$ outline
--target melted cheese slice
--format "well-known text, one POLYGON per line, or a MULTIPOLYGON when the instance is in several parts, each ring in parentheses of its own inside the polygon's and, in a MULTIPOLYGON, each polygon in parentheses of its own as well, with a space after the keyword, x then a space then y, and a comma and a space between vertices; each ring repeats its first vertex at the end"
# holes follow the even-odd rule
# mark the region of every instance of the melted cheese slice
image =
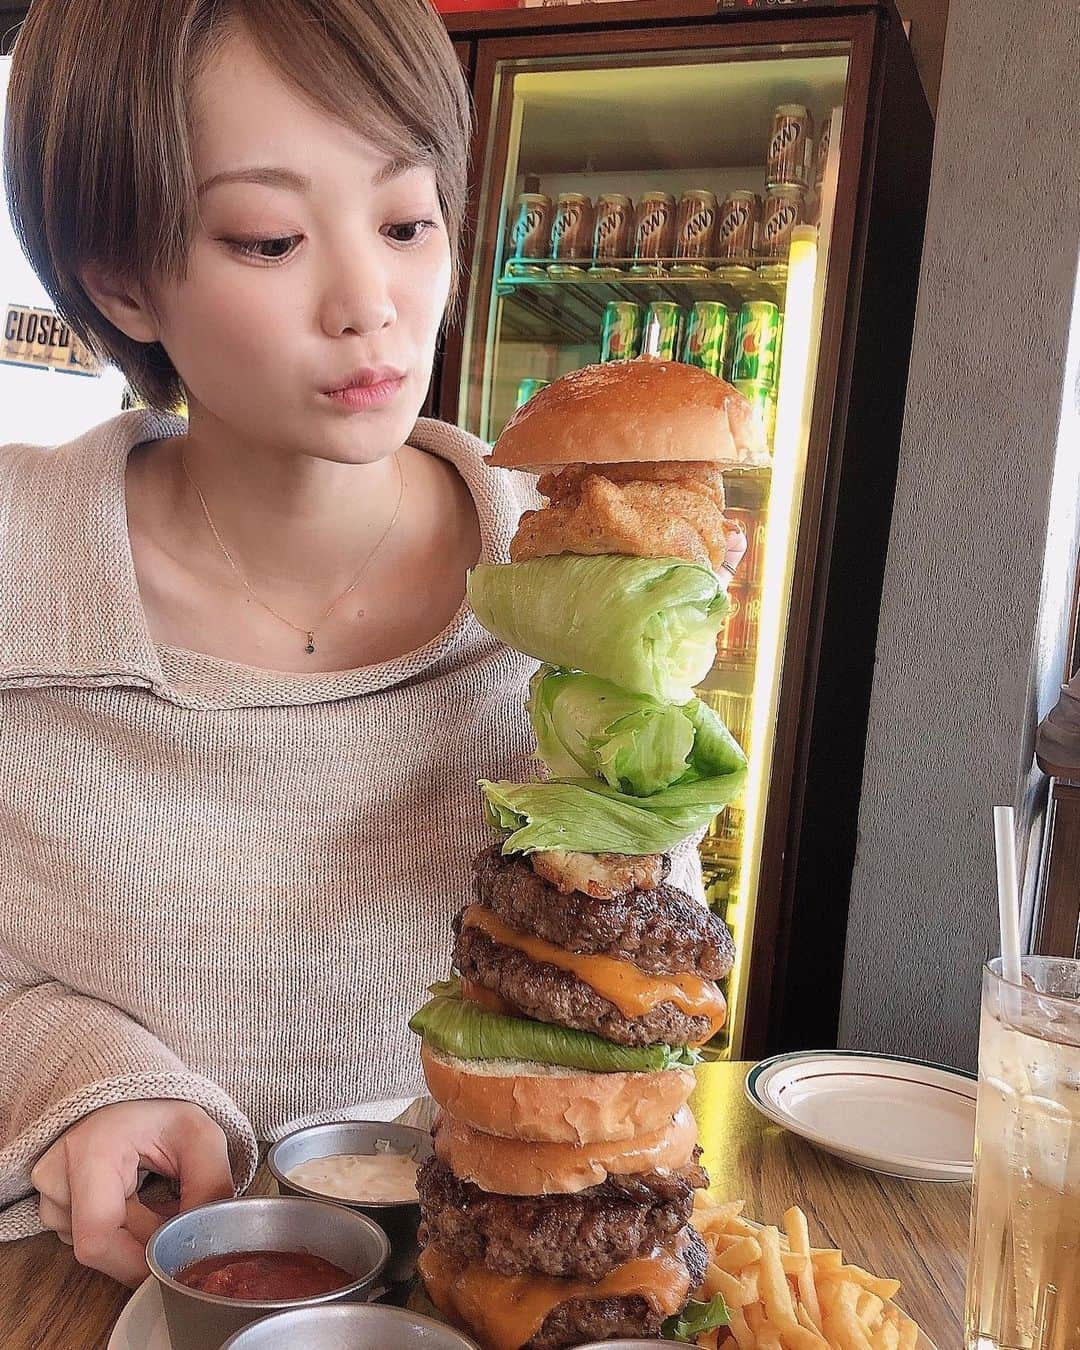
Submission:
POLYGON ((502 998, 496 993, 475 982, 463 977, 461 981, 461 993, 463 998, 487 1010, 504 1015, 518 1015, 512 1005, 502 998))
POLYGON ((539 938, 521 933, 505 924, 487 908, 473 903, 466 909, 461 924, 479 929, 497 943, 520 950, 532 960, 554 965, 587 983, 595 992, 613 1004, 625 1018, 643 1016, 661 1002, 670 1002, 686 1015, 707 1018, 708 1029, 694 1044, 705 1042, 721 1030, 726 1018, 726 1000, 714 983, 692 973, 681 973, 677 975, 646 973, 627 961, 604 956, 574 954, 539 938))
POLYGON ((685 1305, 689 1290, 689 1273, 676 1251, 677 1238, 653 1249, 652 1254, 622 1263, 596 1283, 537 1275, 504 1276, 491 1271, 480 1263, 460 1264, 451 1260, 432 1243, 421 1253, 417 1265, 431 1301, 448 1317, 458 1320, 490 1350, 517 1350, 538 1332, 548 1314, 558 1305, 571 1299, 640 1296, 663 1318, 675 1314, 685 1305))

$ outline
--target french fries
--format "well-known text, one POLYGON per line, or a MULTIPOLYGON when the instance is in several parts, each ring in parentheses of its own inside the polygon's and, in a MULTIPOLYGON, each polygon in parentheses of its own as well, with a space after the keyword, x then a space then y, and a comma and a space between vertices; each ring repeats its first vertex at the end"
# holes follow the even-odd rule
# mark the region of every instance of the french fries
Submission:
POLYGON ((857 1266, 846 1263, 840 1250, 811 1247, 806 1215, 794 1205, 783 1215, 783 1234, 778 1227, 759 1227, 742 1218, 743 1201, 716 1203, 700 1192, 696 1195, 693 1222, 707 1246, 709 1260, 703 1284, 695 1296, 706 1301, 721 1292, 731 1315, 730 1326, 704 1334, 697 1343, 708 1350, 916 1350, 920 1329, 891 1302, 901 1287, 896 1280, 878 1277, 857 1266))

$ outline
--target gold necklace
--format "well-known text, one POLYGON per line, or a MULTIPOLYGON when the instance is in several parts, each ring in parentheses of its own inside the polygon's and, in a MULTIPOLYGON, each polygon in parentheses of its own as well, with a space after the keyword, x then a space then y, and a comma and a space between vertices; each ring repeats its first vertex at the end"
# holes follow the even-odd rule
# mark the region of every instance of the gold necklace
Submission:
POLYGON ((305 652, 312 654, 316 649, 314 640, 317 632, 338 606, 358 585, 368 567, 391 532, 399 516, 405 489, 405 481, 399 455, 394 455, 400 485, 395 510, 387 527, 364 561, 353 581, 335 599, 312 628, 297 625, 277 611, 256 592, 224 543, 213 521, 203 494, 191 476, 184 456, 181 452, 181 464, 187 480, 197 496, 209 528, 221 552, 244 588, 257 603, 274 617, 306 638, 305 652))

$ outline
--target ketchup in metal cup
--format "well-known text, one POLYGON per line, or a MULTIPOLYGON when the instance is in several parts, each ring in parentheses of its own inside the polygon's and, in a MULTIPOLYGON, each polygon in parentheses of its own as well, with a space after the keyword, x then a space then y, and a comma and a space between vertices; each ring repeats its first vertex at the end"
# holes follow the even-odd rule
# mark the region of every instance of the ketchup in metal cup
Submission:
POLYGON ((203 1293, 241 1300, 265 1302, 308 1298, 331 1292, 353 1282, 355 1277, 339 1267, 313 1254, 272 1251, 250 1251, 220 1254, 197 1261, 180 1270, 174 1277, 179 1283, 203 1293))

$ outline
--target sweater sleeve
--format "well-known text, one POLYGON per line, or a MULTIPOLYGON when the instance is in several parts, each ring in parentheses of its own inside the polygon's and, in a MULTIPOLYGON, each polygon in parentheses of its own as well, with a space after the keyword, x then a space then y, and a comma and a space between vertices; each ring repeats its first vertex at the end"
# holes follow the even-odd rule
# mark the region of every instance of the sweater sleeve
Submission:
POLYGON ((1048 774, 1073 779, 1080 778, 1080 675, 1076 675, 1067 685, 1062 686, 1058 701, 1038 727, 1036 737, 1036 757, 1041 768, 1048 774))
POLYGON ((179 1099, 201 1106, 222 1128, 228 1140, 230 1162, 238 1192, 249 1184, 257 1164, 257 1143, 250 1123, 226 1093, 211 1081, 186 1069, 179 1059, 146 1029, 114 1007, 52 981, 25 984, 12 976, 11 964, 0 957, 0 1044, 5 1048, 0 1064, 0 1242, 41 1232, 30 1172, 39 1157, 67 1128, 101 1106, 136 1100, 179 1099))
POLYGON ((684 839, 670 851, 671 869, 668 879, 668 883, 682 890, 703 905, 707 904, 698 847, 707 831, 703 828, 684 839))

